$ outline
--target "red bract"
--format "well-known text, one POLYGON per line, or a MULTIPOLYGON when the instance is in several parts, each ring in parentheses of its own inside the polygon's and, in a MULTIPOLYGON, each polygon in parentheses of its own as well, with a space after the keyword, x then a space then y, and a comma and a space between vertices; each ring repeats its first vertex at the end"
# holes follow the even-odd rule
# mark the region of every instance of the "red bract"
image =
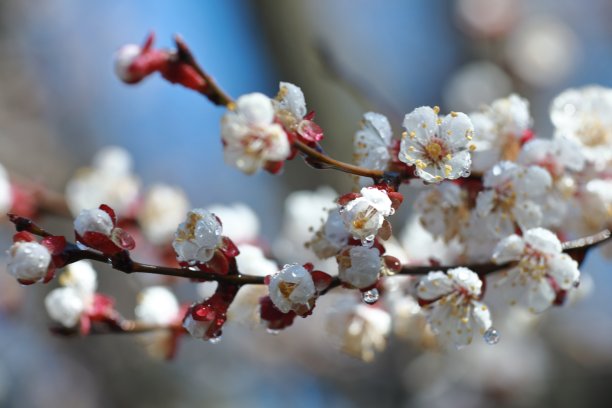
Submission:
POLYGON ((135 246, 135 241, 127 231, 117 227, 117 220, 114 210, 108 206, 103 204, 98 208, 108 214, 112 221, 113 225, 112 232, 108 235, 94 231, 87 231, 81 235, 75 230, 75 238, 77 241, 90 248, 95 249, 107 255, 112 256, 124 250, 132 250, 135 246))
POLYGON ((132 84, 136 84, 155 72, 159 72, 163 78, 171 83, 183 85, 187 88, 202 92, 206 89, 207 85, 205 80, 202 76, 188 61, 184 61, 185 56, 177 52, 166 50, 153 49, 154 38, 154 33, 150 33, 147 37, 140 51, 137 55, 132 55, 133 48, 126 48, 134 46, 127 46, 119 50, 117 54, 117 70, 120 77, 125 83, 132 84))
POLYGON ((263 322, 269 330, 280 330, 292 325, 296 316, 295 312, 291 311, 287 313, 284 313, 277 309, 268 295, 264 297, 260 298, 260 316, 263 322))
POLYGON ((80 323, 80 332, 83 336, 89 334, 93 322, 100 322, 119 327, 121 318, 119 314, 115 309, 114 304, 114 299, 103 294, 95 293, 92 304, 90 306, 81 316, 80 323))
MULTIPOLYGON (((202 335, 204 339, 213 339, 221 336, 221 330, 227 318, 227 311, 233 300, 238 290, 238 286, 219 283, 216 292, 207 300, 201 303, 195 305, 190 308, 185 316, 184 323, 191 317, 196 325, 202 325, 203 332, 202 335)), ((195 332, 194 328, 186 327, 195 337, 195 332)))

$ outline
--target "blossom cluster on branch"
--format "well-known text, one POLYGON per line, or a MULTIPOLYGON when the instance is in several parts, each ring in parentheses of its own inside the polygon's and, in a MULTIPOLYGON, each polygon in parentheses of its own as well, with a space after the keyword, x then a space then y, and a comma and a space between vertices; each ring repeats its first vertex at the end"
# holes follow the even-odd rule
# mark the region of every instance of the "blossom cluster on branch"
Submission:
MULTIPOLYGON (((440 107, 418 107, 404 116, 401 136, 395 138, 389 120, 381 113, 367 112, 353 139, 354 163, 343 163, 326 154, 322 146, 325 136, 299 87, 283 81, 275 98, 256 92, 232 100, 198 64, 186 44, 177 36, 175 50, 156 50, 151 34, 142 46, 126 45, 117 52, 115 64, 117 77, 127 84, 138 83, 156 72, 170 82, 198 92, 226 110, 221 122, 221 139, 225 161, 248 175, 262 170, 279 175, 287 161, 300 157, 312 168, 338 170, 355 176, 355 190, 339 195, 329 191, 287 201, 296 218, 287 222, 281 241, 270 254, 258 236, 258 218, 245 206, 188 209, 189 203, 179 188, 156 184, 143 196, 138 178, 131 173, 129 155, 115 147, 98 154, 92 167, 74 177, 66 188, 66 206, 74 215, 74 242, 48 232, 33 222, 36 212, 19 212, 19 205, 1 202, 17 229, 7 271, 23 284, 48 283, 59 268, 67 269, 59 278, 61 287, 51 291, 44 302, 51 318, 61 325, 54 330, 63 334, 121 332, 136 332, 156 355, 173 356, 180 337, 186 334, 215 343, 228 320, 276 332, 315 312, 318 299, 333 290, 345 298, 328 317, 344 351, 369 361, 382 348, 394 327, 411 327, 414 337, 435 336, 434 343, 440 348, 464 347, 480 336, 491 345, 501 338, 494 326, 495 312, 488 307, 486 295, 507 299, 507 303, 537 313, 563 304, 580 283, 579 266, 589 249, 609 239, 612 214, 612 89, 593 86, 565 91, 553 101, 550 114, 556 131, 551 139, 540 139, 534 134, 528 101, 516 95, 495 101, 477 112, 440 114, 440 107), (87 260, 108 263, 124 273, 147 273, 198 282, 201 301, 181 305, 169 289, 158 285, 143 290, 135 310, 135 321, 122 318, 111 297, 97 293, 95 270, 87 260), (415 195, 414 210, 418 219, 403 249, 393 234, 392 219, 407 194, 415 195), (143 264, 132 259, 138 245, 153 247, 159 265, 143 264), (421 241, 435 243, 436 252, 417 253, 421 241), (416 318, 428 323, 420 326, 405 323, 416 318), (401 313, 409 303, 411 313, 401 313), (307 223, 305 233, 297 232, 307 223)), ((0 172, 0 192, 11 187, 0 172)))

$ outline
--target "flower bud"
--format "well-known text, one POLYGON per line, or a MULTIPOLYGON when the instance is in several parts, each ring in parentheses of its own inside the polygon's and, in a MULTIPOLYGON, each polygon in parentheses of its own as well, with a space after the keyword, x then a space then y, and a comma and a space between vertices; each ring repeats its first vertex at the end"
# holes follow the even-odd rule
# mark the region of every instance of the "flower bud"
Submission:
POLYGON ((179 317, 179 311, 180 307, 176 298, 172 292, 164 287, 159 286, 155 286, 144 289, 138 296, 138 305, 136 306, 135 313, 137 319, 148 324, 161 325, 169 325, 179 317))
POLYGON ((46 247, 36 242, 16 242, 9 251, 10 258, 8 266, 8 272, 22 284, 30 284, 43 281, 47 275, 51 262, 51 254, 46 247))
POLYGON ((113 221, 108 213, 100 209, 93 209, 87 210, 85 209, 80 212, 74 222, 74 226, 75 230, 80 236, 84 236, 88 232, 96 232, 110 237, 114 225, 113 221))
POLYGON ((308 313, 314 306, 314 302, 316 295, 316 290, 314 282, 310 272, 302 266, 297 264, 284 265, 282 270, 271 276, 269 286, 270 298, 274 304, 281 312, 286 313, 293 311, 300 315, 308 313))
POLYGON ((187 214, 187 220, 180 224, 175 234, 175 238, 172 245, 177 255, 178 260, 182 262, 197 263, 205 263, 212 259, 216 249, 222 242, 222 225, 214 214, 204 209, 194 209, 187 214))

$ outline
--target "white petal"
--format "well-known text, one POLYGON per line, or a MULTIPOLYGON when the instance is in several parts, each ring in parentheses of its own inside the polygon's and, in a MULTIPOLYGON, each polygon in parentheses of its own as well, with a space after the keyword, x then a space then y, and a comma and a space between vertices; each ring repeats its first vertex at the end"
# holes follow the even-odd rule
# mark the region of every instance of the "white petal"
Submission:
POLYGON ((420 280, 418 286, 418 297, 425 300, 432 300, 448 294, 453 291, 453 280, 443 272, 439 271, 435 271, 431 272, 420 280))
POLYGON ((238 98, 236 102, 236 113, 243 117, 246 122, 251 125, 264 126, 272 123, 274 116, 274 110, 270 98, 260 93, 253 93, 244 95, 238 98))
POLYGON ((580 280, 580 273, 578 269, 578 263, 572 259, 568 254, 561 254, 554 257, 548 262, 550 276, 554 279, 561 289, 567 290, 572 288, 580 280))
POLYGON ((541 225, 542 217, 542 211, 540 206, 532 201, 523 201, 521 202, 517 202, 513 208, 512 212, 519 226, 523 231, 528 229, 537 227, 541 225))
POLYGON ((470 119, 466 114, 458 112, 460 113, 449 114, 444 117, 440 126, 440 137, 448 141, 449 146, 454 150, 466 147, 468 143, 472 140, 474 128, 470 119))
POLYGON ((534 228, 524 232, 524 242, 536 250, 545 254, 553 254, 560 253, 562 249, 561 243, 556 235, 551 231, 541 228, 534 228))
POLYGON ((305 98, 301 88, 291 83, 285 82, 280 82, 279 87, 281 93, 284 93, 284 97, 279 101, 279 108, 287 110, 293 114, 300 121, 307 113, 305 98))
POLYGON ((493 254, 493 261, 498 264, 502 264, 507 262, 520 260, 524 250, 525 246, 523 239, 517 235, 513 234, 501 240, 497 245, 493 254))
POLYGON ((414 132, 414 139, 421 143, 426 143, 430 137, 436 134, 438 130, 438 123, 437 125, 438 116, 432 108, 424 106, 415 109, 410 113, 405 116, 403 123, 404 128, 409 135, 405 138, 410 138, 411 133, 414 132))

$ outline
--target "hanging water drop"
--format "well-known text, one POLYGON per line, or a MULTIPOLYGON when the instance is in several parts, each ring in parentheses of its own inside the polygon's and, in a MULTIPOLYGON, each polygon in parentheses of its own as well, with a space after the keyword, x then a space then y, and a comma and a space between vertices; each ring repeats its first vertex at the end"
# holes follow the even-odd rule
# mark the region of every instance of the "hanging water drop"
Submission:
POLYGON ((369 248, 373 246, 375 238, 375 236, 373 235, 369 235, 361 240, 362 246, 369 248))
POLYGON ((280 332, 280 330, 271 329, 267 329, 266 332, 272 335, 278 335, 280 332))
POLYGON ((220 342, 222 337, 220 336, 215 337, 211 338, 207 341, 212 344, 216 344, 220 342))
POLYGON ((365 303, 369 304, 373 304, 377 302, 379 298, 379 291, 375 288, 373 289, 372 289, 362 293, 362 298, 365 303))
POLYGON ((484 333, 483 337, 486 343, 490 345, 494 345, 498 343, 500 339, 500 335, 498 331, 495 328, 491 327, 484 333))

